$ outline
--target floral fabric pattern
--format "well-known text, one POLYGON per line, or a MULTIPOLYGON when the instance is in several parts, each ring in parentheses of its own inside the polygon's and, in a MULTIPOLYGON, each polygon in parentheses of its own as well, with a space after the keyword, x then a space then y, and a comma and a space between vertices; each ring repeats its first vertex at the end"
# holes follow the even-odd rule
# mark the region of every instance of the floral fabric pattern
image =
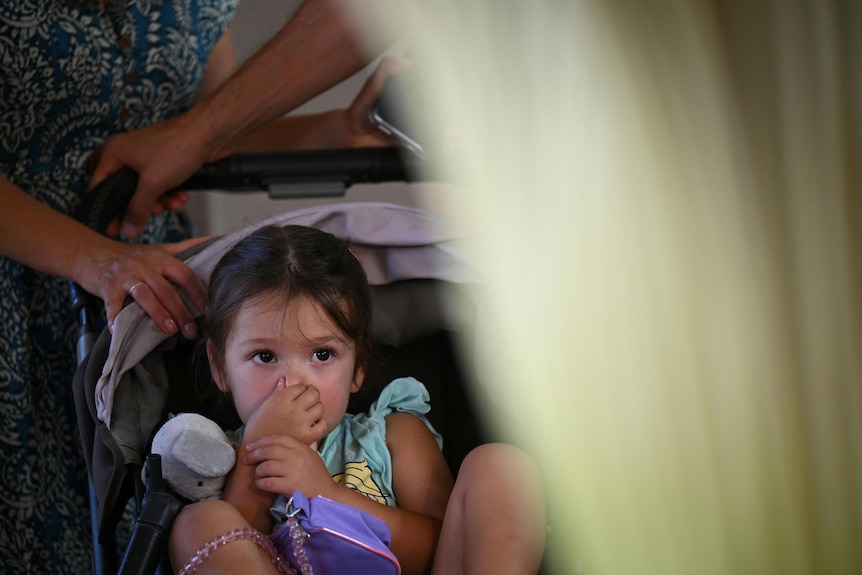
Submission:
MULTIPOLYGON (((179 114, 190 106, 199 87, 210 50, 225 30, 239 0, 107 0, 108 9, 100 9, 97 0, 0 0, 0 173, 25 192, 62 213, 72 214, 85 193, 90 154, 112 134, 138 128, 179 114)), ((0 257, 0 508, 0 566, 4 573, 86 573, 92 570, 92 546, 85 469, 75 415, 71 384, 75 366, 75 329, 66 280, 37 272, 8 258, 0 257)), ((171 213, 152 219, 138 242, 151 243, 176 241, 192 234, 186 217, 171 213)))

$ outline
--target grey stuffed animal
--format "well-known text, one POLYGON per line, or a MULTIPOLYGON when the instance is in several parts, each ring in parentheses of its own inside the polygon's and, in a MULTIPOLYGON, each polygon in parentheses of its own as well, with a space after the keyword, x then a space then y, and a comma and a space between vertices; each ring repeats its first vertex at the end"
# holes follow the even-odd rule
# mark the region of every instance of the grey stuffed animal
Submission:
POLYGON ((166 484, 178 494, 190 500, 195 501, 220 497, 223 492, 226 476, 236 462, 236 451, 223 430, 213 421, 199 414, 193 413, 181 413, 168 420, 158 431, 154 437, 151 452, 161 456, 162 472, 166 484))

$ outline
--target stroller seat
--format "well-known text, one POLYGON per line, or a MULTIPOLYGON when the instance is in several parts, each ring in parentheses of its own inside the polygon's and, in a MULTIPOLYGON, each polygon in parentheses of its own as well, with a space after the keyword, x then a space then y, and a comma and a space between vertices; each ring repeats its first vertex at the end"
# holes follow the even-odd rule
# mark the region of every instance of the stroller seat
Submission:
MULTIPOLYGON (((227 248, 264 223, 295 224, 316 227, 349 240, 368 277, 373 301, 372 338, 385 359, 382 373, 387 379, 410 374, 427 385, 433 406, 429 418, 444 438, 444 454, 454 472, 466 452, 486 438, 467 389, 468 376, 453 341, 455 334, 469 334, 472 317, 469 305, 455 312, 445 291, 480 281, 465 255, 466 239, 441 217, 418 209, 376 202, 330 204, 286 213, 201 244, 181 256, 206 286, 213 268, 227 248)), ((188 367, 175 365, 175 359, 189 359, 193 344, 177 335, 169 336, 156 326, 134 300, 116 318, 113 335, 104 329, 77 371, 73 383, 82 444, 91 481, 99 544, 113 546, 113 535, 131 497, 142 498, 141 470, 153 435, 171 411, 188 406, 175 398, 184 394, 189 400, 189 389, 180 389, 188 367)), ((214 411, 206 414, 207 406, 198 406, 205 414, 219 420, 214 411)))

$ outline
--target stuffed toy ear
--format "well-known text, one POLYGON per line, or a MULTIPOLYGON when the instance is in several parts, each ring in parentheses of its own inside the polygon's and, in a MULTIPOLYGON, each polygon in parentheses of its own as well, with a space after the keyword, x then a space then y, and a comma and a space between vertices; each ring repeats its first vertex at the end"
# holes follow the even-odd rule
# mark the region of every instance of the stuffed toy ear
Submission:
POLYGON ((227 474, 232 468, 235 462, 236 455, 232 446, 209 433, 204 432, 198 429, 185 429, 180 432, 171 450, 171 454, 175 460, 182 462, 192 471, 204 477, 216 477, 227 474))

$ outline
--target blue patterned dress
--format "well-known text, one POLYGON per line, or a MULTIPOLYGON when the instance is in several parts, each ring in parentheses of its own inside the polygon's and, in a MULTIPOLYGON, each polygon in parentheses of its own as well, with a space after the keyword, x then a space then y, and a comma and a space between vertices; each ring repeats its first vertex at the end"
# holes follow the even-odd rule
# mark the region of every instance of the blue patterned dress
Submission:
MULTIPOLYGON (((199 86, 209 52, 226 28, 239 0, 108 0, 108 11, 100 9, 98 0, 0 0, 0 173, 30 195, 64 213, 72 213, 85 193, 87 160, 92 151, 114 133, 130 130, 176 115, 189 107, 199 86)), ((0 566, 5 573, 86 573, 91 571, 91 545, 85 471, 70 387, 74 371, 74 327, 65 280, 40 273, 0 256, 0 489, 0 566)), ((188 223, 183 216, 168 214, 152 219, 140 241, 153 242, 173 241, 190 235, 188 223)))

